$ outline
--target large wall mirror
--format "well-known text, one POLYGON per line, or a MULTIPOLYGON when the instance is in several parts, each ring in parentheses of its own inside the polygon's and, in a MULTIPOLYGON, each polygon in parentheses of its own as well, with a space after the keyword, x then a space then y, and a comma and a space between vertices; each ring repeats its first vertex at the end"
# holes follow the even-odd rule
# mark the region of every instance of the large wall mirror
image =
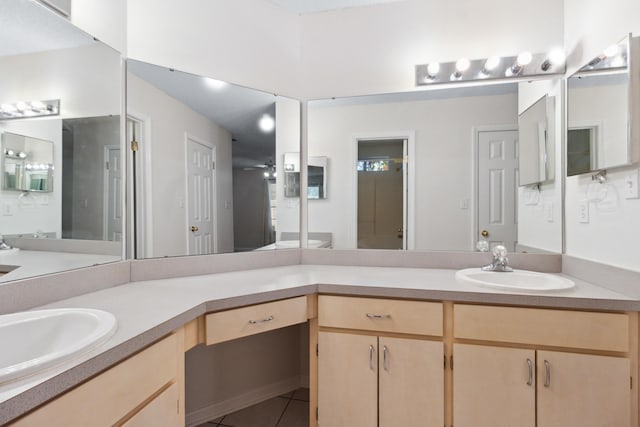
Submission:
POLYGON ((328 198, 308 201, 308 231, 310 240, 319 233, 331 242, 331 247, 339 249, 391 249, 463 251, 486 250, 497 244, 504 244, 511 252, 521 247, 517 234, 520 211, 540 206, 518 206, 518 83, 498 84, 439 89, 415 92, 312 101, 309 105, 308 130, 308 156, 328 158, 331 165, 327 170, 328 198))
POLYGON ((632 163, 631 133, 632 105, 630 68, 632 57, 631 52, 638 43, 638 38, 626 38, 612 45, 567 79, 568 138, 567 136, 567 175, 572 176, 632 163))
POLYGON ((127 60, 127 124, 128 140, 134 141, 133 178, 135 217, 135 258, 213 254, 295 247, 299 247, 299 197, 284 197, 284 171, 285 153, 300 153, 300 105, 297 100, 238 86, 210 78, 134 60, 127 60))
POLYGON ((122 61, 119 53, 78 29, 65 19, 36 2, 27 0, 2 0, 0 20, 0 132, 2 136, 2 186, 0 192, 0 232, 6 245, 0 251, 0 282, 114 261, 122 259, 122 189, 120 119, 122 92, 122 61))

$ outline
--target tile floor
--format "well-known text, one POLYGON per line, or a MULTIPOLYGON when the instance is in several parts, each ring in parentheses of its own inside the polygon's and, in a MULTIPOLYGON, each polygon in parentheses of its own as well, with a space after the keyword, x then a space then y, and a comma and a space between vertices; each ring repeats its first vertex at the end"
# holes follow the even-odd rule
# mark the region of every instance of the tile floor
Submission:
POLYGON ((302 388, 296 390, 252 406, 200 425, 197 427, 212 427, 216 426, 223 427, 308 427, 309 400, 309 389, 302 388))

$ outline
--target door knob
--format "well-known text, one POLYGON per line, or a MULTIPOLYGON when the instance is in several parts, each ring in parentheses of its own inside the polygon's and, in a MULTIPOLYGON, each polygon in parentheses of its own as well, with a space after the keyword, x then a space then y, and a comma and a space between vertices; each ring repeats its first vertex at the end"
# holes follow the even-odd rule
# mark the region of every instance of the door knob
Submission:
POLYGON ((484 237, 488 237, 489 235, 488 231, 486 230, 482 230, 481 232, 481 236, 484 237))
POLYGON ((200 229, 196 226, 191 226, 191 230, 192 232, 196 232, 200 229))

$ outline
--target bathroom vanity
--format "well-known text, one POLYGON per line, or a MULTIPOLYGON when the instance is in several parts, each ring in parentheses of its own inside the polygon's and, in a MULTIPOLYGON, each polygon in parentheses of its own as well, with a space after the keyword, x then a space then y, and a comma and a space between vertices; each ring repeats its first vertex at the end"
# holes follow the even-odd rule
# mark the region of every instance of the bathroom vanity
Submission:
POLYGON ((93 307, 111 311, 120 323, 113 338, 85 360, 71 363, 60 372, 8 397, 4 386, 0 424, 33 425, 46 419, 46 425, 69 425, 69 418, 88 417, 95 425, 181 425, 184 421, 184 352, 197 345, 210 345, 295 324, 309 323, 310 375, 310 425, 376 425, 419 424, 439 426, 496 426, 496 416, 512 425, 605 425, 638 425, 638 314, 640 303, 635 298, 576 279, 576 289, 559 293, 515 293, 477 287, 456 282, 454 269, 358 267, 327 265, 293 265, 253 270, 133 282, 58 302, 49 307, 93 307))

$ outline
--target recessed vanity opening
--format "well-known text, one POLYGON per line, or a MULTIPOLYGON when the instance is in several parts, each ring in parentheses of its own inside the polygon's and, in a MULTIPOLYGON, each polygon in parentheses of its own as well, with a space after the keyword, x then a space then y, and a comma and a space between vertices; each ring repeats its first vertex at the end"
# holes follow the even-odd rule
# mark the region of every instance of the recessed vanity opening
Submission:
POLYGON ((357 139, 357 161, 356 165, 357 181, 357 248, 368 249, 406 249, 407 175, 407 170, 405 161, 407 153, 407 139, 399 138, 392 139, 357 139))

